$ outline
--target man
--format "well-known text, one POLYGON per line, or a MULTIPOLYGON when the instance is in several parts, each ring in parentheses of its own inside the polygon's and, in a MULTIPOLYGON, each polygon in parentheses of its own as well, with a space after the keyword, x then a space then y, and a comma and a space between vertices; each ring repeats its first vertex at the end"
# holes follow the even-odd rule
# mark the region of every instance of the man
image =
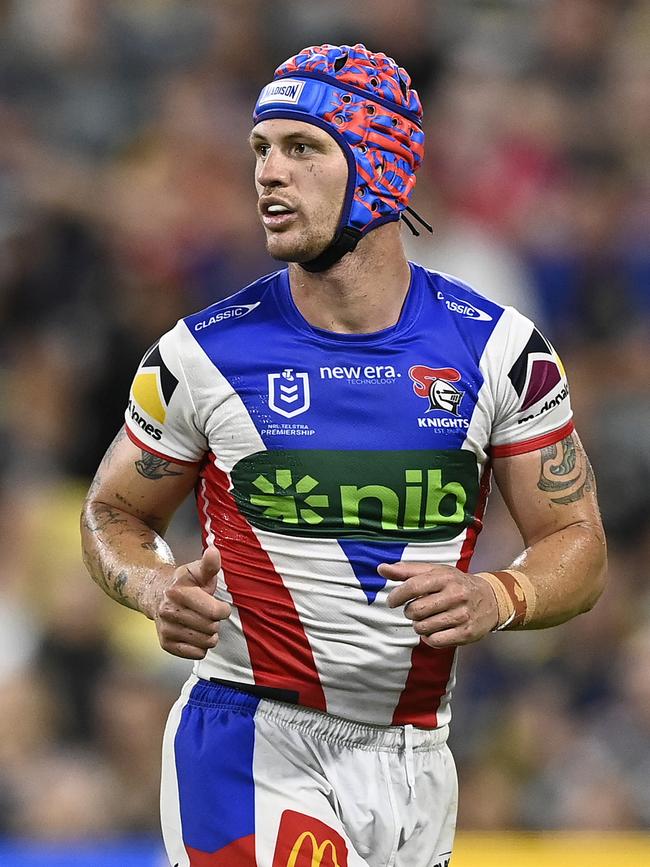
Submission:
POLYGON ((446 742, 457 648, 496 630, 553 626, 591 608, 602 589, 605 549, 590 466, 573 428, 567 385, 559 357, 529 320, 474 293, 458 281, 406 262, 399 227, 423 152, 420 102, 407 74, 388 57, 354 46, 308 48, 281 66, 258 98, 251 137, 259 211, 270 254, 290 265, 180 323, 146 354, 134 380, 124 427, 104 458, 89 494, 83 520, 85 558, 91 574, 109 595, 154 620, 163 649, 197 663, 168 721, 163 758, 162 824, 171 864, 276 867, 427 867, 449 864, 457 803, 455 772, 446 742), (492 573, 467 572, 493 472, 527 547, 513 564, 498 564, 492 573), (193 488, 203 529, 202 559, 177 567, 162 537, 174 511, 193 488))

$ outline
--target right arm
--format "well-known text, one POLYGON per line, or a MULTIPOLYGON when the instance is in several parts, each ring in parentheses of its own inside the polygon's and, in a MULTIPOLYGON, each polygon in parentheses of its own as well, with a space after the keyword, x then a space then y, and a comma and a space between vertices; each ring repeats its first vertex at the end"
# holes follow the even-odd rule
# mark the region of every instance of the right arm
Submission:
POLYGON ((161 646, 170 653, 192 659, 201 659, 208 648, 217 644, 218 621, 230 615, 229 606, 213 597, 220 564, 218 550, 207 548, 201 560, 177 568, 170 549, 163 537, 174 513, 193 488, 198 476, 199 464, 184 464, 166 460, 134 445, 122 429, 106 452, 91 486, 82 511, 81 528, 84 561, 93 579, 104 592, 121 604, 141 612, 155 622, 161 646))

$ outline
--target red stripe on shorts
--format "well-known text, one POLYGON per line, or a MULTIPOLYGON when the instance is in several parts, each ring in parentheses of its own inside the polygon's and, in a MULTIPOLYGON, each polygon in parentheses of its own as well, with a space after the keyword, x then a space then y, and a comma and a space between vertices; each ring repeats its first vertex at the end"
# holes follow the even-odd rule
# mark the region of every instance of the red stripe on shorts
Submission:
POLYGON ((255 835, 251 834, 245 837, 237 839, 225 847, 213 853, 206 853, 186 845, 186 850, 190 860, 190 867, 257 867, 255 851, 255 835))

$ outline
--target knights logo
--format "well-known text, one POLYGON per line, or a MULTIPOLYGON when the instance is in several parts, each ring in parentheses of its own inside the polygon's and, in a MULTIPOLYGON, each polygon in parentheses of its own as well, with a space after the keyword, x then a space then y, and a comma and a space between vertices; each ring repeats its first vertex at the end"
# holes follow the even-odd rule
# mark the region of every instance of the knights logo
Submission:
POLYGON ((459 382, 461 378, 459 371, 453 368, 432 368, 425 365, 417 365, 410 368, 409 376, 413 382, 413 390, 417 396, 428 400, 429 404, 427 412, 435 410, 447 412, 454 416, 459 416, 459 407, 465 392, 451 383, 459 382))
POLYGON ((164 425, 168 405, 178 384, 178 380, 164 363, 157 342, 145 355, 133 383, 132 390, 133 397, 138 406, 159 423, 164 425))
POLYGON ((287 418, 292 418, 305 412, 310 408, 310 387, 308 373, 304 372, 295 372, 293 368, 286 368, 280 373, 274 373, 268 374, 268 404, 271 410, 287 418))

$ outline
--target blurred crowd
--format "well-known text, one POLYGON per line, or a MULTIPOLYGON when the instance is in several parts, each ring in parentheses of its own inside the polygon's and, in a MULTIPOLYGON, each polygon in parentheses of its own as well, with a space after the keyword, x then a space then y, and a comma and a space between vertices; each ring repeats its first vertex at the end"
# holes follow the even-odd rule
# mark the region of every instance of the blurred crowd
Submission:
MULTIPOLYGON (((453 740, 462 787, 460 827, 476 829, 650 829, 650 260, 647 241, 650 194, 650 5, 640 0, 314 0, 0 0, 0 833, 55 838, 156 831, 160 739, 164 718, 190 666, 160 651, 150 622, 106 599, 87 576, 80 560, 77 515, 88 481, 121 422, 128 386, 141 355, 177 318, 229 294, 277 265, 267 258, 256 214, 248 136, 253 100, 279 63, 307 44, 357 42, 392 55, 408 69, 425 105, 426 155, 412 204, 436 227, 434 235, 407 240, 411 257, 436 270, 454 273, 483 293, 533 316, 561 354, 569 373, 576 423, 594 463, 610 546, 610 582, 593 612, 555 630, 494 636, 461 652, 453 740)), ((522 543, 496 494, 473 568, 504 566, 522 543)), ((200 543, 190 503, 176 518, 169 537, 179 560, 196 558, 200 543)))

